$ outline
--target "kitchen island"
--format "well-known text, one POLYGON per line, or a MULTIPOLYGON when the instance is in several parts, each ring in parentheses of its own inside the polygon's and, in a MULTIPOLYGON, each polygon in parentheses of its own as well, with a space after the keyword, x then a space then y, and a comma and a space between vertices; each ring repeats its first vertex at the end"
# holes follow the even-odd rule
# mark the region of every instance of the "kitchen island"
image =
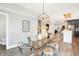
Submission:
POLYGON ((72 43, 72 31, 70 30, 64 30, 63 33, 63 42, 70 43, 72 43))

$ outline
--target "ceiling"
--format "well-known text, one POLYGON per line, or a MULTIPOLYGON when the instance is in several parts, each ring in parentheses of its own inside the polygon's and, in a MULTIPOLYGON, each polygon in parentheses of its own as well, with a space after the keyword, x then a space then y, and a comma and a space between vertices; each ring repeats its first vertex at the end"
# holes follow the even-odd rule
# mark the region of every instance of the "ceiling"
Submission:
MULTIPOLYGON (((44 11, 46 14, 48 14, 49 18, 50 18, 50 22, 51 22, 51 24, 58 24, 58 25, 64 23, 64 14, 65 12, 70 12, 71 13, 71 19, 79 19, 79 3, 44 3, 44 6, 46 6, 44 7, 44 11)), ((10 10, 16 10, 16 14, 18 12, 18 13, 21 12, 21 14, 24 14, 26 17, 27 15, 31 17, 34 17, 34 19, 39 19, 36 17, 39 15, 43 12, 43 3, 12 3, 12 4, 10 4, 8 3, 6 4, 4 3, 4 4, 0 4, 0 7, 4 7, 10 9, 10 10), (18 11, 20 11, 18 12, 18 11), (32 14, 32 15, 31 15, 32 14)), ((6 9, 3 9, 7 11, 6 9)), ((13 11, 14 12, 14 11, 13 11)))
MULTIPOLYGON (((52 18, 59 18, 63 19, 63 16, 64 12, 71 12, 74 16, 74 14, 79 13, 79 6, 78 8, 79 4, 77 3, 44 3, 44 7, 45 5, 44 9, 45 13, 46 13, 52 18)), ((17 5, 21 6, 25 8, 27 8, 31 10, 37 14, 35 15, 38 15, 42 13, 43 7, 43 3, 18 3, 17 5)))

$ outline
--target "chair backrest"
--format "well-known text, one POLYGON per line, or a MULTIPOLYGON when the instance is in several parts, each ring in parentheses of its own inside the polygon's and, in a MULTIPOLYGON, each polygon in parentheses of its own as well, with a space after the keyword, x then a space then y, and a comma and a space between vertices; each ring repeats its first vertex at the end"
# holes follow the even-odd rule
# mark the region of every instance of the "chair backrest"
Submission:
POLYGON ((28 44, 31 44, 31 38, 29 37, 27 37, 28 41, 28 44))
POLYGON ((17 47, 22 47, 26 45, 27 44, 23 42, 19 42, 17 45, 17 47))
POLYGON ((25 54, 27 50, 26 50, 29 46, 29 45, 23 42, 19 42, 17 45, 17 47, 18 47, 21 54, 24 55, 25 55, 25 54))

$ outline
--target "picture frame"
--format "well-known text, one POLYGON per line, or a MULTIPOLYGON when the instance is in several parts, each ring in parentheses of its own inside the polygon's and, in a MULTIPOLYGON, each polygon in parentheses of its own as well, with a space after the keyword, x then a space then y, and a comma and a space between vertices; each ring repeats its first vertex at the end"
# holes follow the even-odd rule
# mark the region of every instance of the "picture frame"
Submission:
POLYGON ((29 32, 30 30, 30 21, 28 20, 22 20, 22 32, 29 32))

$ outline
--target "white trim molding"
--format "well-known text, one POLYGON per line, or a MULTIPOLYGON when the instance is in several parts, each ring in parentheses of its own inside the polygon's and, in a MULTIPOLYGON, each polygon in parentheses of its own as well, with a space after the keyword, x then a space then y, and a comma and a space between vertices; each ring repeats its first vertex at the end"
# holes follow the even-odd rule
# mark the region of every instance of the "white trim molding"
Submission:
POLYGON ((16 45, 8 46, 7 49, 9 49, 17 47, 17 43, 16 45))
POLYGON ((18 11, 15 11, 15 10, 3 7, 0 7, 1 10, 7 11, 18 14, 23 15, 27 15, 18 11))
POLYGON ((9 15, 8 13, 0 12, 0 14, 7 16, 6 17, 6 50, 8 47, 8 42, 9 38, 7 37, 9 37, 8 32, 9 34, 8 28, 8 24, 9 18, 8 14, 9 15))
POLYGON ((28 16, 33 16, 33 14, 29 14, 27 10, 27 13, 22 12, 17 10, 9 9, 11 8, 1 7, 0 5, 0 9, 6 11, 14 13, 21 15, 28 16))

